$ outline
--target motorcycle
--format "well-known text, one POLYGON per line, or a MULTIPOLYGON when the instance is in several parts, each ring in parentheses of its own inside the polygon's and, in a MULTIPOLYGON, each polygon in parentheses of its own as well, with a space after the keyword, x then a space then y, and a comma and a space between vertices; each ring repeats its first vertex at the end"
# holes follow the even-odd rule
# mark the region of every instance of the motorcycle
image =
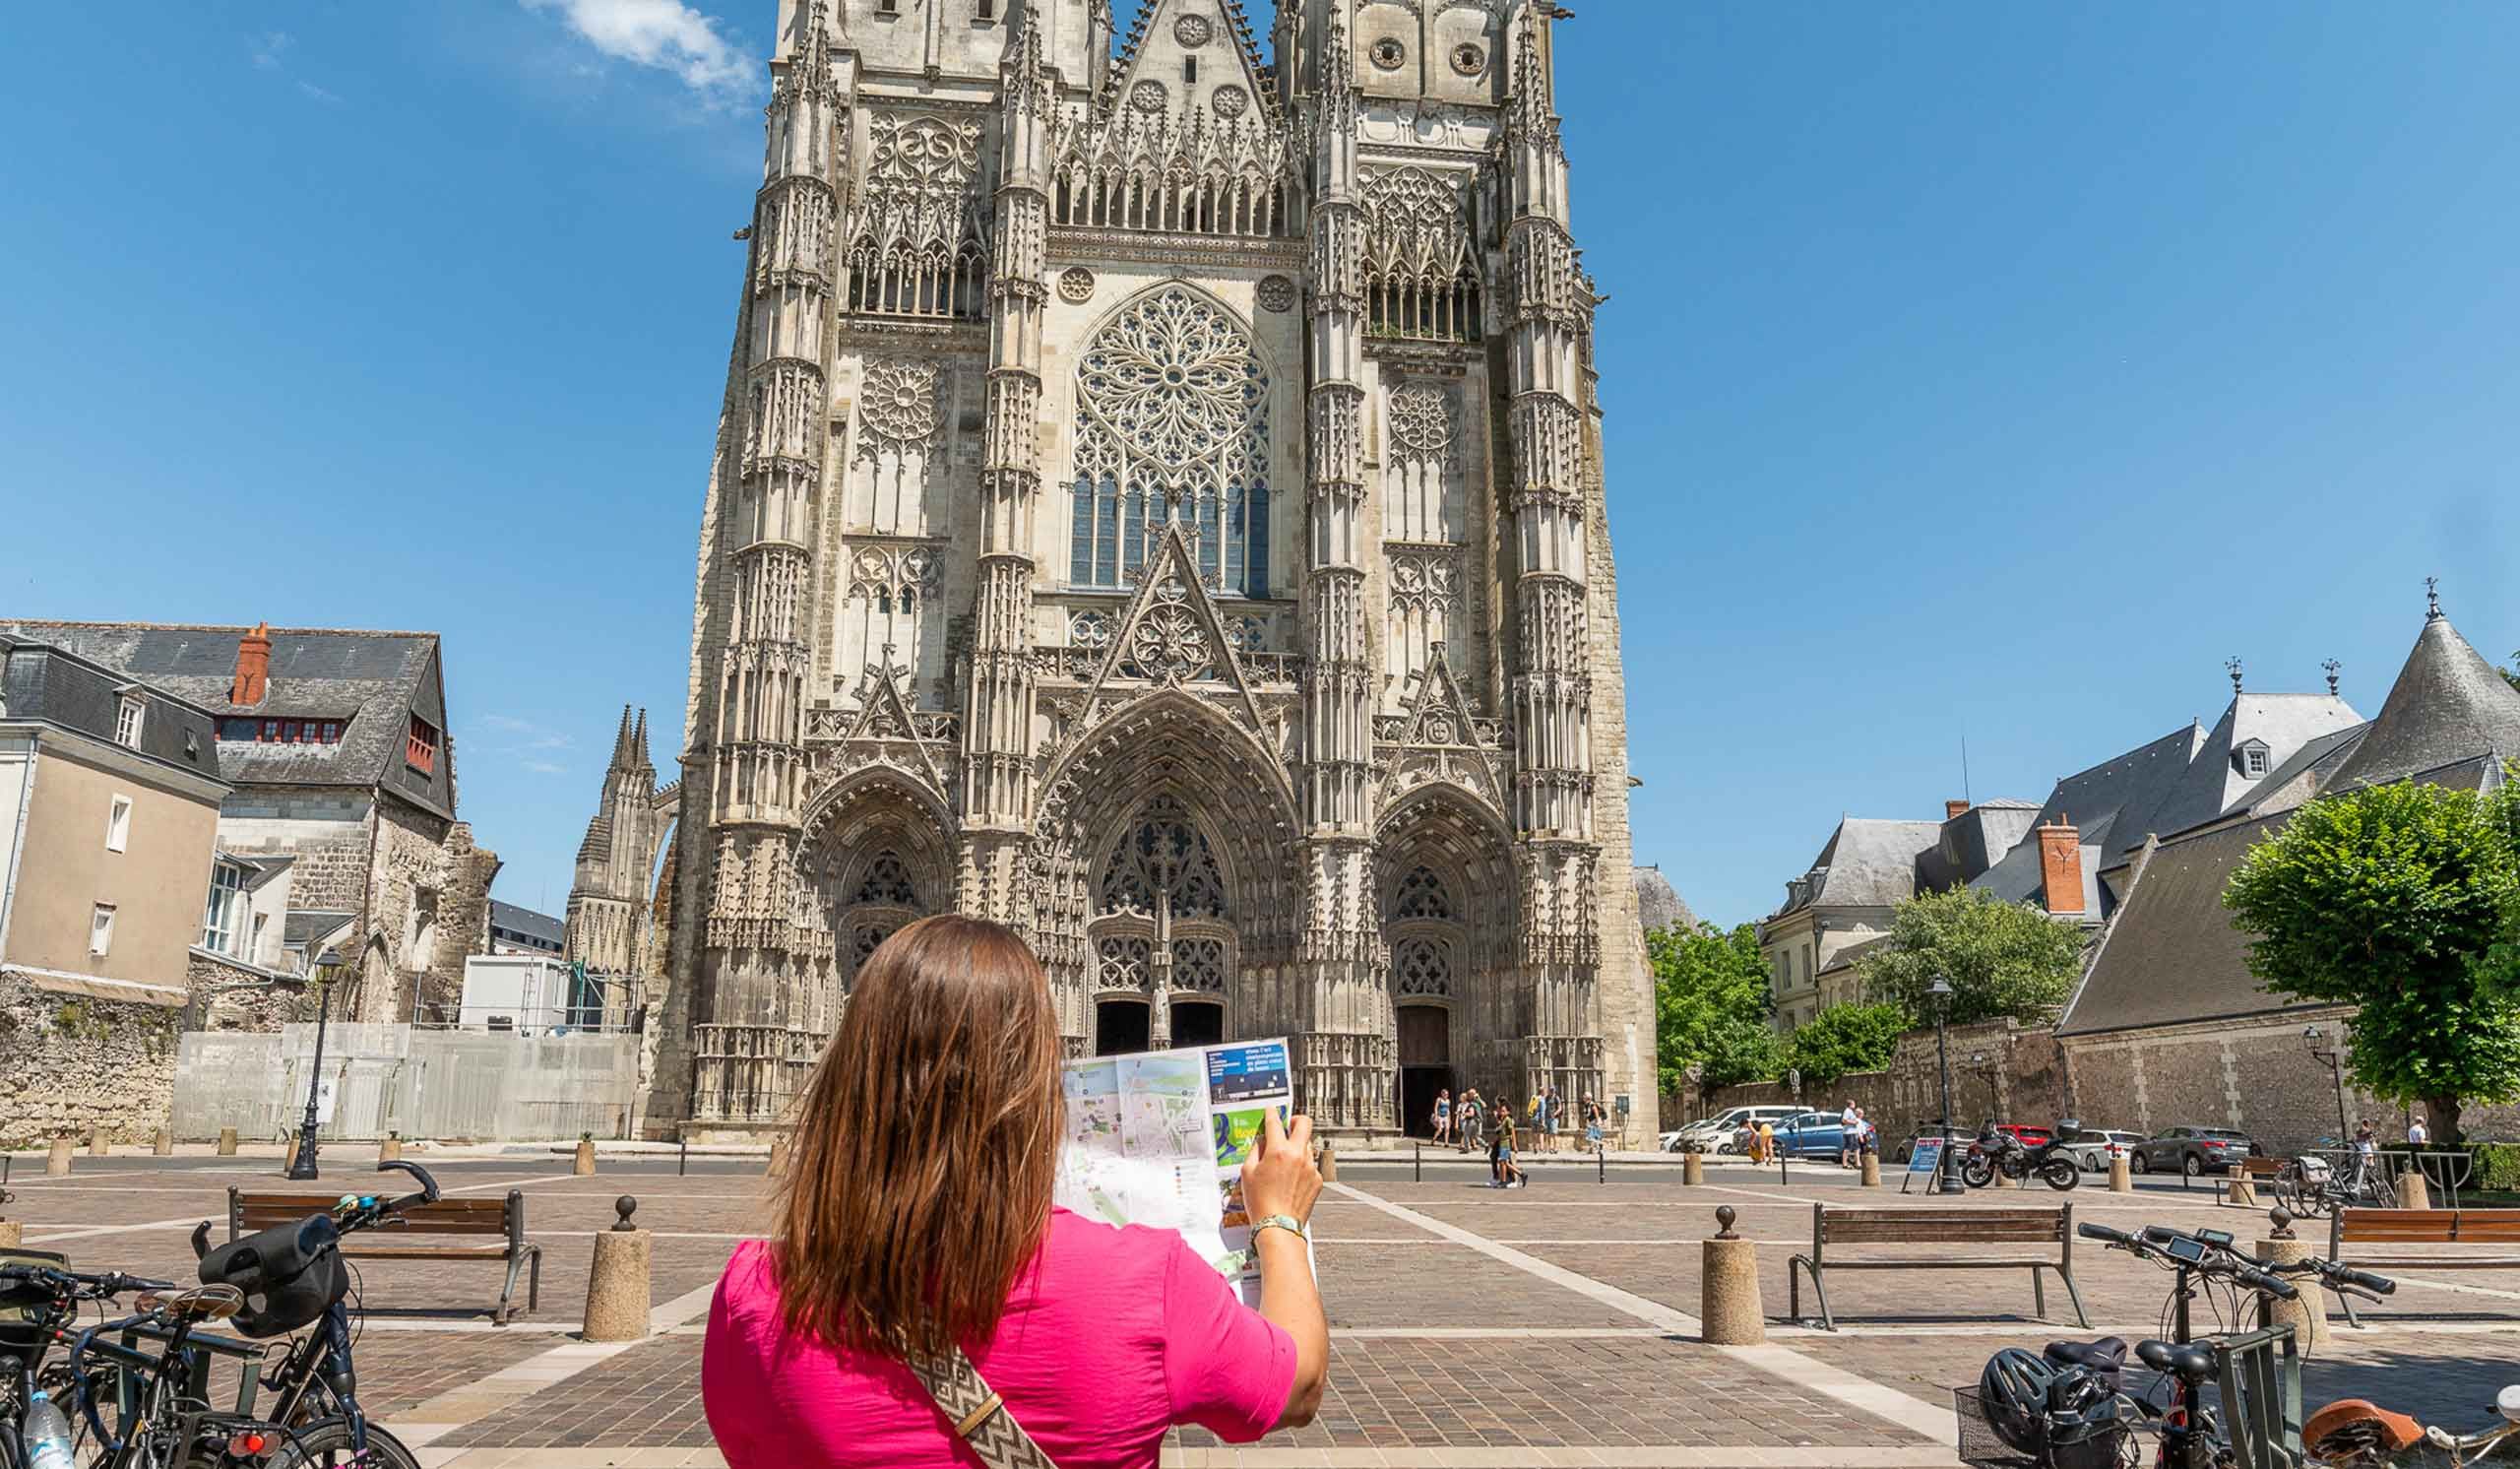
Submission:
POLYGON ((2016 1138, 1987 1125, 1970 1147, 1962 1162, 1963 1181, 1972 1188, 1989 1187, 1999 1176, 2018 1184, 2035 1176, 2058 1191, 2071 1190, 2080 1182, 2080 1167, 2066 1150, 2066 1139, 2080 1132, 2078 1120, 2064 1119, 2055 1126, 2048 1141, 2036 1148, 2027 1147, 2016 1138))

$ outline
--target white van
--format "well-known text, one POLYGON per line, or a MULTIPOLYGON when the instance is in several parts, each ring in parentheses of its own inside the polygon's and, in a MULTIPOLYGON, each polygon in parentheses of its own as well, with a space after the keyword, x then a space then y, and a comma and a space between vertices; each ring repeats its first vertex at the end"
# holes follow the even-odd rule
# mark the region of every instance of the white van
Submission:
POLYGON ((1763 1121, 1775 1125, 1806 1112, 1806 1108, 1791 1105, 1735 1106, 1664 1136, 1665 1150, 1672 1152, 1695 1151, 1718 1154, 1730 1154, 1737 1151, 1734 1138, 1741 1127, 1763 1121))

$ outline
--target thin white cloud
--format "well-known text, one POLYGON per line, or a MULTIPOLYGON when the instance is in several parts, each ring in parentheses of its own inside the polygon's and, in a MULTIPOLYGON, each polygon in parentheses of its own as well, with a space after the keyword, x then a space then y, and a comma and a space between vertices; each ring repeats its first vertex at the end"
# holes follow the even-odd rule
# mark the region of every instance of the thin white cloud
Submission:
POLYGON ((317 101, 328 103, 340 103, 342 99, 340 96, 310 82, 299 80, 296 85, 301 94, 317 101))
POLYGON ((557 750, 574 747, 574 739, 566 733, 528 719, 493 713, 481 717, 481 724, 499 737, 494 747, 506 751, 557 750))
POLYGON ((729 102, 744 93, 754 81, 755 69, 719 29, 719 21, 677 0, 519 0, 527 11, 557 12, 569 30, 604 56, 670 73, 688 89, 713 102, 729 102))
POLYGON ((294 37, 286 32, 267 32, 251 41, 251 64, 258 69, 277 70, 283 66, 282 54, 294 44, 294 37))
POLYGON ((551 762, 534 760, 523 761, 523 768, 532 773, 553 775, 566 773, 565 767, 551 762))

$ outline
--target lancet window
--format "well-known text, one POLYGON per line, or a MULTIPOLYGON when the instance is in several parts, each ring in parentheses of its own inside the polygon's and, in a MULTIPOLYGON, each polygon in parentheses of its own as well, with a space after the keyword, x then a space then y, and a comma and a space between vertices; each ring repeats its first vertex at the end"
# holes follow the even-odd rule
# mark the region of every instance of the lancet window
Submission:
POLYGON ((1191 538, 1204 578, 1223 591, 1265 597, 1270 577, 1269 379, 1247 329, 1211 299, 1172 286, 1131 303, 1096 335, 1079 365, 1070 580, 1081 587, 1120 587, 1145 566, 1167 524, 1180 524, 1191 538))
POLYGON ((1212 844, 1187 809, 1175 797, 1158 796, 1142 806, 1105 855, 1095 886, 1097 918, 1091 923, 1099 990, 1156 990, 1228 995, 1234 969, 1234 934, 1228 923, 1228 889, 1212 844))
POLYGON ((1369 175, 1364 187, 1367 224, 1364 256, 1367 336, 1376 338, 1467 342, 1482 340, 1482 291, 1462 181, 1452 174, 1410 165, 1369 175))
POLYGON ((869 122, 871 149, 864 199, 854 222, 846 260, 848 271, 847 309, 862 313, 979 320, 985 312, 988 251, 979 226, 979 208, 973 186, 979 162, 979 125, 925 116, 877 113, 869 122))

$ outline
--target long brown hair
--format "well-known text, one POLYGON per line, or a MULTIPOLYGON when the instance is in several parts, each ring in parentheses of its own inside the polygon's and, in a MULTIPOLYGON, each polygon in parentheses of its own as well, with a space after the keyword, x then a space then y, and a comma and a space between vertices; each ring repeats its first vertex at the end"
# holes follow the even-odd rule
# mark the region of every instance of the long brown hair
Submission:
POLYGON ((1017 1276, 1039 1247, 1048 1219, 1060 1127, 1059 1034, 1044 973, 1022 939, 1000 925, 943 914, 914 922, 885 940, 858 970, 842 1026, 820 1060, 797 1119, 775 1248, 784 1313, 789 1329, 847 1348, 900 1356, 929 1354, 993 1333, 1017 1276))

